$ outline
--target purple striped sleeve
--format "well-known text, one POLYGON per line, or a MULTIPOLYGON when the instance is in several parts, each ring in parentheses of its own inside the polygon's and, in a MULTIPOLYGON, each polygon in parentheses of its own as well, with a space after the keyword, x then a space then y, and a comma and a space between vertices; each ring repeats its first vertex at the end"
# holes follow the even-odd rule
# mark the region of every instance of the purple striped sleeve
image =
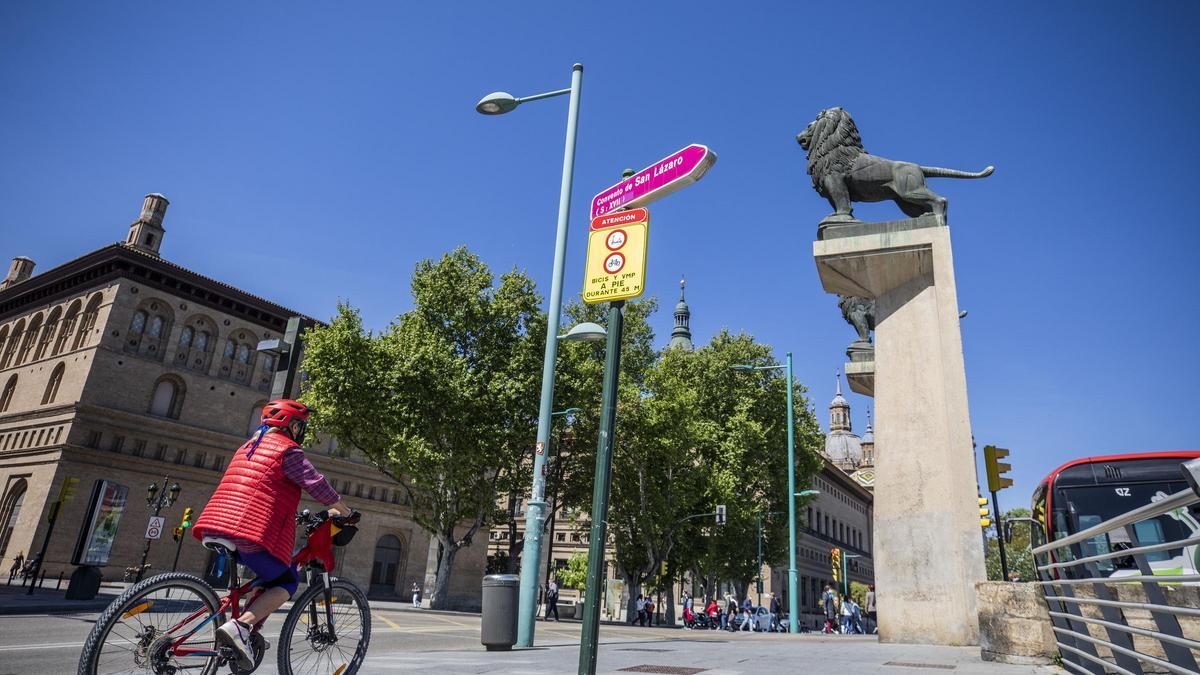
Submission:
POLYGON ((325 478, 311 463, 300 448, 293 448, 285 452, 283 460, 283 471, 287 478, 298 485, 315 500, 325 506, 330 506, 340 501, 341 497, 325 478))

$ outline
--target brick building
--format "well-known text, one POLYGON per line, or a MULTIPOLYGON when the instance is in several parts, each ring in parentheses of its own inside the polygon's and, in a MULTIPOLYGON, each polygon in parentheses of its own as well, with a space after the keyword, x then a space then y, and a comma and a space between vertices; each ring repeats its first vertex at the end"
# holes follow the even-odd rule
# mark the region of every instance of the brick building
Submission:
MULTIPOLYGON (((168 476, 183 488, 177 503, 165 511, 167 535, 151 546, 152 572, 171 568, 176 546, 169 536, 187 506, 200 510, 215 487, 230 456, 256 426, 258 412, 267 399, 276 363, 270 354, 255 351, 258 341, 280 337, 288 318, 298 313, 160 258, 167 198, 151 193, 123 242, 106 246, 35 276, 33 260, 17 256, 0 288, 0 563, 6 571, 17 552, 36 553, 45 538, 47 512, 66 477, 80 478, 77 497, 66 504, 51 538, 44 566, 48 578, 71 573, 70 560, 94 479, 112 480, 130 488, 105 577, 112 580, 140 561, 149 511, 145 498, 147 485, 168 476)), ((407 595, 413 583, 431 588, 437 548, 414 523, 399 486, 334 441, 324 438, 308 455, 351 505, 365 514, 356 540, 339 553, 339 572, 377 596, 407 595)), ((450 589, 452 605, 478 608, 486 545, 477 545, 459 552, 450 589)), ((209 553, 189 536, 184 540, 178 569, 203 574, 209 553)))

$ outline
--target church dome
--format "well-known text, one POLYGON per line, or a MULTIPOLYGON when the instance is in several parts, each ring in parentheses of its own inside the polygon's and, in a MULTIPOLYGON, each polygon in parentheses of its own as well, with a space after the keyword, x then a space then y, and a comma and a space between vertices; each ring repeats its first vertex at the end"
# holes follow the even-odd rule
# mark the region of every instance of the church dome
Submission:
POLYGON ((863 460, 862 441, 857 435, 844 431, 834 431, 826 435, 825 454, 831 461, 840 467, 861 465, 863 460))

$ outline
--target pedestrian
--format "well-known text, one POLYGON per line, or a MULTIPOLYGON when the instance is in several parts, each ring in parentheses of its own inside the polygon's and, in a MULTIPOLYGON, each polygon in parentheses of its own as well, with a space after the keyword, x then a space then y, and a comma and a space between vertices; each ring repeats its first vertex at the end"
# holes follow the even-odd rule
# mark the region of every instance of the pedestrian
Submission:
POLYGON ((682 597, 682 604, 683 608, 689 611, 694 610, 693 599, 689 591, 685 590, 682 597))
POLYGON ((831 586, 827 584, 822 594, 821 598, 823 609, 825 616, 825 622, 822 633, 832 633, 836 631, 836 596, 831 586))
POLYGON ((868 626, 872 629, 871 633, 877 633, 876 594, 874 585, 871 585, 865 598, 865 610, 868 626))
POLYGON ((412 606, 414 608, 420 608, 420 589, 416 581, 414 581, 411 588, 412 606))
POLYGON ((636 618, 631 621, 631 625, 634 623, 644 626, 645 625, 646 601, 643 595, 639 594, 636 600, 636 618))
POLYGON ((545 620, 549 621, 552 612, 556 622, 560 621, 557 607, 559 594, 558 586, 555 579, 551 577, 548 583, 545 596, 546 608, 545 620))
POLYGON ((741 610, 742 608, 742 622, 741 631, 755 631, 756 627, 753 622, 754 606, 748 595, 743 600, 741 610))
POLYGON ((708 619, 710 628, 718 626, 720 610, 715 597, 710 597, 709 601, 705 608, 705 613, 708 619))
POLYGON ((23 551, 19 551, 13 561, 10 571, 9 584, 11 584, 16 575, 20 572, 25 559, 23 551))
POLYGON ((780 599, 776 594, 772 593, 769 595, 770 599, 770 608, 771 630, 779 632, 782 632, 782 626, 780 618, 782 611, 782 604, 780 599))
POLYGON ((655 605, 648 596, 645 605, 646 625, 652 627, 654 624, 654 615, 655 605))
POLYGON ((851 631, 851 605, 854 601, 847 597, 842 599, 839 612, 841 620, 841 634, 849 634, 851 631))
POLYGON ((739 613, 739 606, 736 600, 736 597, 731 595, 727 605, 725 616, 725 623, 730 631, 737 631, 737 621, 739 613))

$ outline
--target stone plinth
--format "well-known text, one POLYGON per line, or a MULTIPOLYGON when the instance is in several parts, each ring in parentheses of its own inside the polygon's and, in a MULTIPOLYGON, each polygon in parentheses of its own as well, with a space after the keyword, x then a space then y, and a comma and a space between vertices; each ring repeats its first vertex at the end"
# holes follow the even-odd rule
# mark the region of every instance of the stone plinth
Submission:
POLYGON ((874 347, 868 342, 859 340, 849 346, 846 353, 850 361, 846 363, 844 371, 852 391, 865 396, 874 396, 874 347))
POLYGON ((876 413, 875 432, 879 451, 876 462, 874 542, 880 640, 884 641, 950 645, 978 645, 978 620, 975 584, 985 579, 978 515, 977 488, 949 230, 939 219, 925 218, 826 230, 823 240, 814 242, 814 256, 825 291, 876 298, 874 393, 876 413))
POLYGON ((1058 651, 1047 607, 1039 584, 985 581, 976 585, 979 616, 981 659, 986 660, 1025 665, 1049 664, 1058 651))

